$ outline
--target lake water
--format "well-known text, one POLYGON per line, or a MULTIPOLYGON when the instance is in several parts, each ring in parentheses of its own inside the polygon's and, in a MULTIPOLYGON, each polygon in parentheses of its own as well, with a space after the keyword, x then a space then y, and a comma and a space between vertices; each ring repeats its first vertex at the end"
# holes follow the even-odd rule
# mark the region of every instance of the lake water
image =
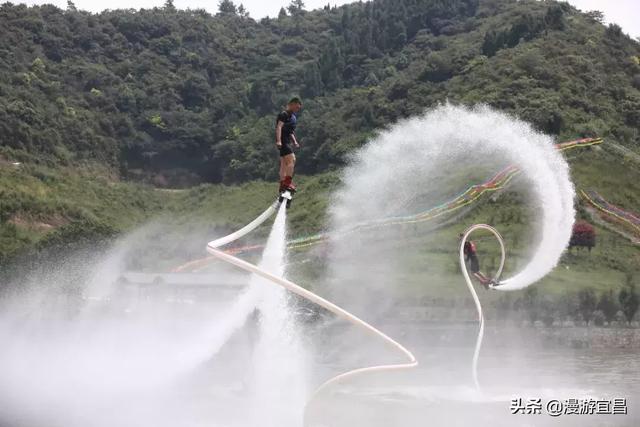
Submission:
POLYGON ((298 427, 302 425, 303 402, 307 401, 307 425, 316 427, 463 426, 640 426, 640 358, 637 351, 612 348, 571 348, 570 343, 549 345, 538 339, 539 331, 532 328, 504 328, 489 321, 478 367, 481 390, 474 388, 470 368, 477 328, 476 324, 397 323, 376 325, 413 351, 420 364, 418 368, 404 372, 367 374, 311 398, 314 388, 334 375, 354 368, 403 361, 373 338, 341 323, 321 327, 316 323, 300 325, 304 353, 294 349, 278 353, 278 360, 261 357, 257 339, 256 316, 251 316, 245 327, 237 331, 215 357, 207 357, 195 365, 182 363, 184 350, 203 343, 203 355, 209 350, 208 339, 194 340, 212 314, 190 306, 180 310, 155 313, 143 322, 130 320, 124 312, 114 317, 111 312, 73 328, 74 321, 47 318, 26 329, 19 318, 3 324, 0 380, 0 426, 5 427, 174 427, 255 427, 255 419, 261 419, 260 426, 298 427), (627 415, 548 415, 546 405, 552 399, 563 403, 567 400, 606 402, 626 398, 627 415), (279 380, 271 366, 292 366, 307 382, 279 380), (522 404, 534 411, 535 407, 528 399, 540 399, 540 414, 511 414, 512 399, 522 399, 522 404), (285 387, 296 400, 266 398, 285 387), (301 422, 282 423, 274 414, 286 414, 285 419, 297 419, 301 422), (255 388, 256 372, 261 372, 264 387, 255 388))
POLYGON ((471 378, 471 361, 477 328, 472 325, 387 325, 386 330, 414 352, 420 364, 415 370, 398 373, 364 376, 357 381, 323 397, 310 405, 312 426, 545 426, 549 425, 604 426, 640 426, 640 358, 636 350, 614 349, 573 349, 568 346, 541 345, 536 339, 536 330, 528 329, 488 327, 478 366, 481 389, 476 391, 471 378), (626 406, 627 415, 604 414, 615 409, 617 413, 626 406), (601 415, 575 414, 575 411, 597 412, 601 415), (625 405, 613 399, 626 399, 625 405))

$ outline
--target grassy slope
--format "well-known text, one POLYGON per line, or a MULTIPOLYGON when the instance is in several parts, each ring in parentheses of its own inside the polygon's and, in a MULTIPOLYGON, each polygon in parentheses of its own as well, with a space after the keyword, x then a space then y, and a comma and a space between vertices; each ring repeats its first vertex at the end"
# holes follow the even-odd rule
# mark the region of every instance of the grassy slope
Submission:
POLYGON ((6 163, 0 165, 0 215, 4 221, 0 221, 0 260, 38 245, 46 245, 49 240, 60 241, 79 232, 97 236, 113 234, 137 225, 159 211, 168 198, 149 187, 135 184, 112 181, 107 175, 102 175, 96 171, 60 170, 37 166, 16 166, 6 163))
MULTIPOLYGON (((220 225, 233 229, 250 221, 269 205, 275 198, 277 194, 277 183, 258 181, 255 181, 236 186, 216 185, 204 185, 179 193, 169 211, 173 215, 180 216, 179 222, 213 221, 220 225)), ((330 190, 336 186, 338 182, 337 175, 330 173, 313 176, 298 176, 296 180, 300 188, 294 203, 295 209, 290 210, 290 232, 295 235, 315 233, 324 227, 330 190)))

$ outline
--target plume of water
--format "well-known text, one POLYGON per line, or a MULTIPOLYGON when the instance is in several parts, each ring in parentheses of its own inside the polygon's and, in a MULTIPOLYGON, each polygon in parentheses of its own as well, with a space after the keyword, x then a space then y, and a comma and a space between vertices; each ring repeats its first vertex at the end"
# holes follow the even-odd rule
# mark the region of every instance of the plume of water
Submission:
MULTIPOLYGON (((510 164, 520 167, 527 190, 528 201, 536 219, 536 234, 531 240, 533 249, 531 257, 519 273, 507 280, 500 289, 508 290, 523 288, 539 280, 554 268, 568 243, 575 214, 573 205, 574 189, 570 180, 568 165, 555 148, 551 138, 534 130, 529 124, 485 106, 472 108, 444 105, 429 111, 421 116, 402 121, 384 131, 352 156, 350 166, 345 169, 343 179, 344 187, 339 191, 331 213, 333 230, 347 229, 354 224, 394 216, 417 212, 441 203, 449 196, 465 189, 469 182, 480 182, 490 174, 510 164)), ((367 293, 392 281, 396 260, 404 255, 403 249, 381 239, 375 245, 362 243, 371 236, 332 241, 332 274, 334 282, 342 284, 350 280, 367 283, 367 293), (370 262, 376 258, 375 266, 370 262)), ((391 240, 397 240, 396 231, 387 231, 391 240)), ((333 292, 343 296, 345 287, 341 286, 333 292)))
MULTIPOLYGON (((118 241, 89 272, 84 288, 66 296, 64 288, 48 278, 65 276, 66 266, 49 268, 49 277, 29 277, 29 290, 3 302, 0 320, 0 425, 123 425, 198 425, 203 422, 228 424, 236 415, 232 409, 225 412, 212 401, 211 392, 244 407, 254 394, 256 420, 272 414, 270 404, 281 405, 273 425, 295 425, 290 419, 300 419, 304 400, 302 358, 286 306, 286 295, 253 277, 248 288, 231 302, 203 300, 195 304, 171 302, 179 290, 153 285, 141 293, 122 295, 122 288, 113 284, 124 270, 124 259, 142 231, 138 230, 118 241), (243 327, 257 308, 261 312, 260 339, 257 346, 237 338, 250 335, 243 327), (244 394, 231 396, 246 379, 250 386, 240 386, 244 394), (238 365, 254 365, 252 370, 238 371, 238 365), (253 364, 246 351, 255 347, 253 364), (273 399, 279 394, 284 400, 273 399)), ((284 274, 285 211, 281 211, 260 265, 279 274, 284 274)), ((230 281, 239 281, 238 276, 228 273, 220 273, 217 281, 223 283, 228 274, 230 281)))
MULTIPOLYGON (((250 285, 260 290, 261 297, 257 307, 260 312, 259 329, 259 337, 253 352, 252 402, 250 406, 253 416, 250 425, 259 425, 267 427, 293 426, 301 425, 307 395, 306 362, 307 358, 295 326, 295 320, 287 304, 288 296, 286 290, 254 274, 250 285)), ((286 224, 286 208, 284 203, 279 210, 260 263, 260 268, 278 276, 285 276, 286 224)))

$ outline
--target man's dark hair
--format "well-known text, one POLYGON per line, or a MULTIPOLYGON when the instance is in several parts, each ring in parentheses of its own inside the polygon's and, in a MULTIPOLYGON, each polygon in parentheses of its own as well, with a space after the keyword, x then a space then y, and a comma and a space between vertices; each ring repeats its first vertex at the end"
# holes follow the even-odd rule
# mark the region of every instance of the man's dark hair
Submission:
POLYGON ((302 102, 300 98, 298 97, 293 97, 289 102, 289 104, 298 104, 302 105, 302 102))

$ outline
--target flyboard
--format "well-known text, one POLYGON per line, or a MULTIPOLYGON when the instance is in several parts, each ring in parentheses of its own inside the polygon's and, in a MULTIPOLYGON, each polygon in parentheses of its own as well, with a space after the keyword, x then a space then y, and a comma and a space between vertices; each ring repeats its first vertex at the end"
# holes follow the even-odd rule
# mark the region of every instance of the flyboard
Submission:
POLYGON ((280 204, 286 201, 286 205, 287 209, 290 208, 293 199, 293 195, 294 195, 296 190, 292 188, 290 188, 286 190, 281 192, 279 196, 278 201, 280 204))
MULTIPOLYGON (((405 347, 375 327, 335 304, 283 277, 277 276, 235 256, 224 252, 220 248, 246 235, 257 228, 278 211, 281 205, 285 202, 289 207, 293 197, 292 192, 287 190, 281 193, 278 197, 264 212, 251 222, 236 232, 212 241, 208 243, 206 248, 208 252, 219 259, 246 271, 257 275, 300 296, 305 299, 320 306, 382 341, 403 356, 406 362, 365 367, 348 371, 331 378, 319 386, 310 398, 309 403, 323 391, 331 386, 358 375, 375 372, 405 370, 415 368, 419 364, 414 355, 405 347)), ((466 267, 464 259, 464 244, 472 233, 479 229, 489 230, 497 239, 501 249, 501 259, 498 271, 492 281, 491 289, 499 286, 506 255, 503 239, 500 234, 495 228, 485 224, 476 224, 467 229, 462 239, 459 252, 461 269, 469 290, 474 300, 478 314, 479 330, 474 353, 472 368, 473 377, 476 387, 480 387, 477 374, 477 364, 484 332, 484 319, 481 305, 466 267)))

